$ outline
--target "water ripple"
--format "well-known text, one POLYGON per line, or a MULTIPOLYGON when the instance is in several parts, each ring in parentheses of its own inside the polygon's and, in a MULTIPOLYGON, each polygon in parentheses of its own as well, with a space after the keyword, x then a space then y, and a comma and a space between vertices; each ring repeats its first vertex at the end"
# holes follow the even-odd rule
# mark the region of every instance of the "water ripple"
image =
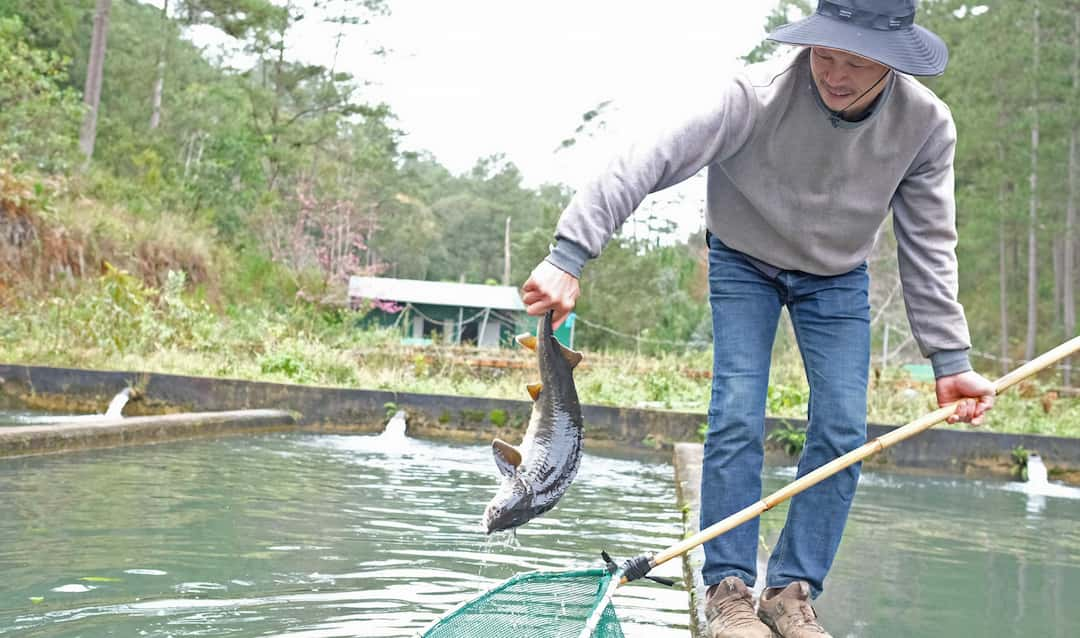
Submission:
MULTIPOLYGON (((5 585, 0 592, 0 636, 168 636, 172 637, 250 635, 304 638, 319 636, 410 636, 447 610, 515 574, 532 569, 574 569, 597 565, 602 547, 621 557, 673 543, 679 534, 670 467, 587 455, 575 484, 556 510, 524 527, 510 542, 482 534, 479 516, 499 481, 488 446, 460 446, 408 440, 389 451, 377 437, 293 435, 171 443, 0 464, 0 538, 11 539, 0 550, 5 585), (89 574, 101 578, 79 591, 56 591, 89 574)), ((624 593, 628 636, 672 636, 686 634, 685 593, 629 586, 624 593)))

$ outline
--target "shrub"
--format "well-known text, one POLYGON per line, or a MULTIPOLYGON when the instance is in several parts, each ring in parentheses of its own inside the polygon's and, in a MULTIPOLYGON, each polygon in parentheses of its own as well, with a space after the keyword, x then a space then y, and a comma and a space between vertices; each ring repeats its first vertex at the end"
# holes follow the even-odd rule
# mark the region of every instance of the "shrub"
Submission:
POLYGON ((767 437, 769 441, 777 442, 789 456, 798 456, 802 451, 805 445, 806 437, 806 430, 803 428, 798 428, 785 421, 782 426, 771 433, 767 437))
POLYGON ((1021 445, 1019 445, 1012 450, 1011 455, 1012 464, 1011 473, 1022 481, 1026 481, 1028 477, 1027 466, 1030 452, 1021 445))

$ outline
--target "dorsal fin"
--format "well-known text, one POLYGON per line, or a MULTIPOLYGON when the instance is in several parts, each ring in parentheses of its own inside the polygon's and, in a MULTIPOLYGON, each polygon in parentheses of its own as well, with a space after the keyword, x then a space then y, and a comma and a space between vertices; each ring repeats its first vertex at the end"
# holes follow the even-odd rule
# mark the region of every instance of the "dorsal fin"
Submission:
MULTIPOLYGON (((558 345, 563 358, 570 364, 571 369, 577 366, 582 359, 582 354, 567 347, 556 339, 552 338, 558 345)), ((516 335, 515 339, 520 345, 532 351, 536 351, 538 346, 538 341, 536 336, 528 333, 516 335)))
POLYGON ((561 353, 564 358, 569 364, 572 369, 576 367, 581 361, 583 357, 581 353, 573 350, 559 343, 561 353))
POLYGON ((498 469, 502 475, 508 478, 513 476, 516 472, 517 468, 522 463, 522 456, 519 450, 513 446, 500 439, 496 438, 492 444, 494 458, 498 469))
POLYGON ((536 351, 537 347, 537 337, 528 333, 516 335, 515 339, 520 345, 532 351, 536 351))
POLYGON ((533 401, 538 400, 540 393, 542 389, 542 383, 534 383, 530 384, 527 384, 526 388, 533 401))

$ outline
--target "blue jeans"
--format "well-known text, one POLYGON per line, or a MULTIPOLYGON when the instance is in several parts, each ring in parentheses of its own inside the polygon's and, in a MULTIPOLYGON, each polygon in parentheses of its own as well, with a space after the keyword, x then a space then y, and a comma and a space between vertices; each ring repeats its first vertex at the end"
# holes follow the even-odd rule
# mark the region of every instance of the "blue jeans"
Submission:
MULTIPOLYGON (((828 277, 783 270, 770 277, 739 252, 728 248, 711 235, 709 241, 709 275, 714 347, 713 380, 703 464, 701 498, 702 529, 761 499, 764 452, 764 423, 771 354, 781 308, 788 307, 810 388, 807 439, 797 470, 799 477, 866 442, 866 398, 870 352, 869 279, 865 264, 846 274, 828 277)), ((785 525, 769 560, 766 587, 783 587, 796 580, 807 580, 815 597, 822 591, 823 582, 837 552, 859 476, 858 463, 791 498, 785 525)), ((704 582, 712 585, 733 574, 751 586, 755 584, 759 525, 757 517, 705 544, 704 582)))

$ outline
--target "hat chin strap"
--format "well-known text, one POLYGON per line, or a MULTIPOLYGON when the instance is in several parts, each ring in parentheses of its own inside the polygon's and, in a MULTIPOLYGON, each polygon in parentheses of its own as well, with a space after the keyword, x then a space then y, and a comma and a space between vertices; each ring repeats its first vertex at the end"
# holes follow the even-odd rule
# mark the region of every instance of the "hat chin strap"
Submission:
POLYGON ((843 114, 848 109, 877 87, 889 74, 892 69, 886 69, 882 76, 872 85, 842 109, 833 112, 833 114, 830 118, 834 127, 837 126, 839 120, 844 119, 843 114))

